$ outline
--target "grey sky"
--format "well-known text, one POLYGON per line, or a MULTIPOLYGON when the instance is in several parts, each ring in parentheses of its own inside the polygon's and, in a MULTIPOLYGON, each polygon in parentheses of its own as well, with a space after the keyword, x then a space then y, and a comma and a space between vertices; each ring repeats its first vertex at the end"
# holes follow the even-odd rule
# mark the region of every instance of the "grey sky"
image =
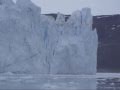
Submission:
POLYGON ((74 11, 79 9, 80 10, 82 9, 80 8, 86 7, 90 7, 92 10, 93 15, 100 15, 115 14, 120 14, 120 0, 32 0, 32 1, 42 8, 42 13, 55 13, 60 12, 66 14, 70 14, 74 11))

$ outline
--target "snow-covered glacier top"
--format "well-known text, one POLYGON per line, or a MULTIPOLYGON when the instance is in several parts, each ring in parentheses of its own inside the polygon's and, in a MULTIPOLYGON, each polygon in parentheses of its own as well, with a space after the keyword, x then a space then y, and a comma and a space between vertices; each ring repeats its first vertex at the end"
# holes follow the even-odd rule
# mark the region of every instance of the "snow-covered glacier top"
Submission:
POLYGON ((60 13, 57 14, 57 18, 55 20, 52 16, 42 15, 41 12, 41 8, 35 5, 29 0, 19 0, 15 3, 11 0, 0 0, 0 73, 10 72, 15 73, 21 73, 42 74, 95 74, 96 72, 97 52, 97 48, 98 40, 96 30, 92 30, 92 17, 91 12, 89 8, 85 8, 80 11, 79 10, 72 13, 72 14, 67 20, 66 22, 65 17, 66 16, 60 13))

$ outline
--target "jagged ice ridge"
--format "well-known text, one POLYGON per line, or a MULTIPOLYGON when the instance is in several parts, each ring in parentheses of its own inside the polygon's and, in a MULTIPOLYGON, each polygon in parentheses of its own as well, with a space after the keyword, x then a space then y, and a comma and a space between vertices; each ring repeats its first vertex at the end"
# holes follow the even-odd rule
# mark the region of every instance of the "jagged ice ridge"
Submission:
POLYGON ((85 8, 80 11, 79 10, 72 13, 72 15, 67 19, 69 20, 65 21, 65 15, 58 13, 56 20, 51 16, 42 15, 40 7, 38 7, 29 0, 17 0, 15 4, 12 0, 0 0, 0 71, 1 73, 10 72, 19 74, 23 73, 36 74, 95 74, 96 72, 97 55, 97 51, 98 39, 96 31, 92 29, 92 17, 91 12, 89 8, 85 8))

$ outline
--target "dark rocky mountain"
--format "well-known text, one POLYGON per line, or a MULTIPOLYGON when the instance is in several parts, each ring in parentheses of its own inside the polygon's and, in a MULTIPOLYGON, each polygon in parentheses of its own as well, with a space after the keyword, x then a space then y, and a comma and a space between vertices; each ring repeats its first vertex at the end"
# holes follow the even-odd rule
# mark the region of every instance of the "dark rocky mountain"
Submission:
POLYGON ((97 29, 99 41, 98 56, 98 71, 116 72, 120 72, 120 15, 104 15, 102 16, 94 16, 93 23, 94 21, 93 27, 96 27, 97 29))
MULTIPOLYGON (((98 67, 98 72, 120 72, 120 15, 103 15, 99 16, 94 16, 93 19, 93 28, 96 28, 98 33, 99 44, 98 49, 98 65, 97 69, 98 67)), ((55 14, 46 14, 52 16, 56 19, 57 15, 55 14)), ((66 15, 66 21, 69 17, 69 15, 66 15)))

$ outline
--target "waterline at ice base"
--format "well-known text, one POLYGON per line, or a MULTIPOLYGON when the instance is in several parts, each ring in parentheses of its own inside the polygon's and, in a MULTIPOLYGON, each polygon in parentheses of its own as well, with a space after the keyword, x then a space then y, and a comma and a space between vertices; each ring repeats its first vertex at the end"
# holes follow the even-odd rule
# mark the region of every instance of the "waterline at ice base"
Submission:
POLYGON ((41 8, 37 6, 29 0, 19 0, 15 3, 11 0, 0 0, 0 89, 39 89, 43 90, 47 88, 48 89, 55 89, 55 90, 59 89, 63 90, 67 88, 73 90, 80 90, 84 89, 95 90, 96 88, 96 81, 95 74, 96 76, 97 55, 98 39, 96 30, 93 30, 92 26, 93 22, 91 11, 89 8, 84 8, 80 11, 78 10, 72 13, 69 18, 65 18, 67 17, 59 12, 56 18, 49 15, 45 15, 41 14, 41 8))

